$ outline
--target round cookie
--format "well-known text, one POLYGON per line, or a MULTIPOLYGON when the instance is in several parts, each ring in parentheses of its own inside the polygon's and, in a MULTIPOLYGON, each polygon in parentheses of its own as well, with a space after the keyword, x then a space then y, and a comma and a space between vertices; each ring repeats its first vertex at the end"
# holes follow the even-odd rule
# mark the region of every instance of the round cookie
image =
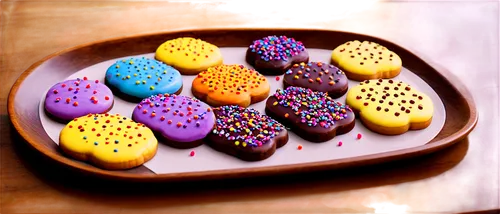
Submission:
POLYGON ((367 41, 360 42, 356 40, 354 41, 350 41, 343 44, 334 49, 331 55, 332 64, 337 66, 346 73, 347 77, 352 80, 361 81, 380 78, 392 78, 398 76, 402 68, 402 62, 400 57, 395 53, 389 50, 385 47, 373 42, 367 41))
POLYGON ((203 144, 203 139, 210 133, 214 126, 215 122, 215 116, 210 106, 196 99, 184 96, 172 95, 166 94, 164 95, 160 94, 143 100, 136 107, 133 112, 132 119, 137 122, 141 123, 152 129, 162 142, 174 148, 192 148, 203 144))
POLYGON ((416 90, 409 85, 401 81, 377 79, 379 80, 367 80, 350 89, 347 95, 346 101, 355 111, 359 113, 360 118, 364 125, 371 130, 378 133, 388 135, 395 135, 402 134, 410 130, 414 130, 423 129, 429 126, 432 120, 433 112, 433 105, 431 99, 426 95, 416 90))
POLYGON ((139 102, 143 99, 153 95, 166 93, 173 94, 180 94, 182 90, 182 78, 179 72, 174 68, 156 60, 142 57, 143 58, 132 58, 120 60, 118 61, 108 68, 105 78, 106 83, 113 91, 117 95, 129 101, 135 102, 139 102))
POLYGON ((355 113, 347 106, 335 101, 323 92, 316 92, 309 89, 291 86, 286 89, 278 89, 275 94, 269 97, 266 103, 265 113, 291 129, 295 133, 303 139, 313 142, 324 142, 333 138, 337 135, 347 133, 353 129, 355 125, 355 113))
POLYGON ((220 65, 223 63, 222 55, 218 47, 202 40, 189 37, 184 37, 175 39, 169 40, 159 46, 156 51, 155 58, 178 69, 183 75, 194 75, 210 67, 220 65))
POLYGON ((295 63, 308 62, 309 58, 309 55, 304 45, 299 41, 297 41, 293 38, 289 38, 285 36, 268 36, 261 39, 253 41, 247 50, 246 55, 246 61, 255 68, 255 69, 263 74, 270 75, 281 75, 291 67, 295 63))
POLYGON ((336 67, 332 65, 324 63, 318 62, 311 62, 307 63, 294 64, 286 73, 283 78, 284 88, 291 86, 301 87, 310 89, 314 91, 318 91, 327 93, 330 97, 334 98, 338 98, 342 96, 347 92, 348 88, 348 81, 345 73, 336 67))
POLYGON ((258 111, 250 108, 246 109, 235 105, 214 108, 214 112, 217 118, 215 127, 211 134, 207 136, 207 144, 216 150, 236 157, 246 161, 256 161, 263 160, 273 155, 276 149, 285 145, 288 141, 288 133, 284 126, 268 116, 260 114, 258 111))
POLYGON ((212 106, 233 105, 238 105, 243 107, 247 107, 252 103, 256 103, 266 99, 269 94, 270 89, 270 85, 266 78, 255 70, 247 68, 242 65, 219 65, 221 66, 209 67, 206 71, 202 72, 193 80, 192 89, 193 95, 199 99, 206 102, 212 106))
POLYGON ((158 143, 152 131, 144 125, 135 122, 118 114, 91 114, 74 119, 65 126, 60 133, 59 146, 64 153, 75 159, 83 161, 89 162, 103 169, 116 170, 129 169, 139 166, 153 158, 156 153, 158 143))
POLYGON ((88 80, 85 76, 83 79, 77 78, 78 79, 67 80, 58 83, 51 87, 47 93, 44 103, 44 109, 48 116, 59 122, 66 123, 72 119, 94 113, 106 113, 113 107, 114 97, 110 89, 105 85, 96 80, 88 80))

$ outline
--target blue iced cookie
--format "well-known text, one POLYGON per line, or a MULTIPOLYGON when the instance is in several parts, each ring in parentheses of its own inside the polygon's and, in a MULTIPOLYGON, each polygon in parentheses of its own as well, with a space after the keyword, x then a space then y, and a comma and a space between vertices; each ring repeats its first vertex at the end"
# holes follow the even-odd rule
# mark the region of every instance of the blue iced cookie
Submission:
POLYGON ((108 68, 105 78, 106 85, 118 96, 130 101, 138 101, 156 94, 180 94, 182 90, 182 78, 180 73, 174 68, 154 59, 142 57, 143 58, 131 58, 118 61, 108 68))

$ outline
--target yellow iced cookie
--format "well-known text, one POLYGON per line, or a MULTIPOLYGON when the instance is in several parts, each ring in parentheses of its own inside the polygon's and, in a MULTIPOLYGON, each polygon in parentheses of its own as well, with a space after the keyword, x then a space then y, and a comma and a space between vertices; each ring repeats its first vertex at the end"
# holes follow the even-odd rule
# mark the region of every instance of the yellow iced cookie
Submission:
POLYGON ((115 170, 132 168, 141 165, 153 158, 156 153, 158 142, 151 130, 143 125, 135 122, 128 118, 115 114, 91 114, 74 119, 63 128, 60 134, 59 145, 63 152, 76 159, 89 162, 101 168, 115 170))
POLYGON ((159 46, 156 51, 155 57, 156 59, 176 68, 182 74, 189 75, 193 75, 205 70, 210 67, 219 65, 223 63, 223 59, 220 51, 218 47, 202 40, 188 37, 184 37, 167 41, 159 46))
POLYGON ((346 102, 354 111, 359 113, 361 120, 366 127, 377 133, 389 135, 395 135, 407 132, 409 129, 414 130, 423 129, 429 126, 432 120, 433 114, 433 104, 430 98, 426 95, 414 89, 409 85, 400 81, 379 79, 377 80, 367 80, 349 90, 347 94, 346 102))
POLYGON ((400 74, 402 66, 402 62, 399 56, 385 47, 373 42, 367 41, 361 42, 356 40, 344 43, 333 50, 331 57, 332 64, 335 65, 345 72, 347 77, 352 80, 361 81, 372 79, 385 78, 392 78, 400 74))

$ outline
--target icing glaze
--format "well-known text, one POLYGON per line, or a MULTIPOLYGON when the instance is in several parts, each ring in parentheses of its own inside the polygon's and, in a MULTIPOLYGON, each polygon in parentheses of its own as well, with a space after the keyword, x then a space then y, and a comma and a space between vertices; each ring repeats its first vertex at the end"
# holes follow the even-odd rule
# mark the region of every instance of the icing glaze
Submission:
POLYGON ((423 123, 428 121, 432 118, 433 112, 433 105, 431 99, 423 93, 418 91, 407 84, 401 81, 382 79, 376 80, 369 80, 362 82, 348 91, 346 101, 352 108, 360 112, 360 116, 374 124, 386 127, 401 127, 406 126, 411 123, 423 123))
POLYGON ((304 63, 294 64, 285 74, 283 79, 284 87, 293 86, 299 87, 308 88, 314 91, 328 92, 326 93, 333 98, 337 98, 340 97, 346 93, 348 88, 348 81, 343 71, 332 65, 326 63, 316 62, 310 62, 308 63, 304 63))
POLYGON ((206 99, 207 102, 212 105, 239 105, 243 107, 246 107, 252 103, 258 102, 263 100, 269 95, 270 85, 266 78, 255 70, 246 68, 242 65, 219 65, 221 66, 210 67, 206 71, 202 72, 193 80, 192 89, 195 96, 202 100, 206 99))
POLYGON ((57 118, 63 120, 69 120, 92 113, 104 113, 110 110, 114 101, 114 97, 110 89, 105 85, 96 80, 89 80, 85 77, 82 79, 79 78, 60 82, 51 87, 47 93, 44 104, 45 109, 48 113, 57 118))
POLYGON ((60 134, 60 141, 59 145, 64 152, 77 159, 85 161, 89 161, 103 168, 116 169, 121 169, 134 167, 140 165, 150 159, 156 154, 157 144, 157 140, 152 131, 143 124, 137 123, 128 118, 115 114, 91 114, 74 119, 69 122, 62 130, 60 134))
POLYGON ((120 60, 109 67, 106 73, 106 83, 118 89, 121 93, 142 99, 157 94, 169 93, 172 94, 178 92, 182 87, 182 78, 179 72, 174 68, 156 60, 142 57, 143 58, 131 58, 120 60))
POLYGON ((189 142, 203 139, 214 127, 215 117, 211 108, 206 104, 196 99, 185 96, 164 94, 166 95, 159 94, 145 99, 137 105, 133 112, 133 118, 136 122, 143 123, 154 131, 159 133, 168 140, 179 142, 189 142))
POLYGON ((210 67, 222 64, 223 61, 221 53, 218 47, 202 40, 189 37, 180 38, 169 40, 162 44, 157 48, 155 58, 169 65, 171 65, 178 69, 182 74, 196 74, 210 67))
POLYGON ((402 62, 400 57, 395 53, 383 46, 374 42, 366 41, 361 42, 357 40, 344 43, 333 50, 331 55, 332 63, 343 69, 347 74, 351 73, 356 74, 373 79, 380 78, 391 78, 396 76, 399 74, 402 67, 402 62))

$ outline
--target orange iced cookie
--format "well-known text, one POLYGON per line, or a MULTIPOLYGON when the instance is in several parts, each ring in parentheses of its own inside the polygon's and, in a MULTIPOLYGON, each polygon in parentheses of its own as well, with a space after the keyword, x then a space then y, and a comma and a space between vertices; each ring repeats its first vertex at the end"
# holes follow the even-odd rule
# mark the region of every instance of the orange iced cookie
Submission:
POLYGON ((250 104, 262 101, 268 97, 270 89, 270 85, 266 78, 255 70, 247 68, 242 65, 221 65, 219 66, 211 67, 200 73, 198 75, 194 80, 192 86, 192 92, 195 97, 213 106, 232 105, 238 105, 242 107, 248 107, 250 104))

